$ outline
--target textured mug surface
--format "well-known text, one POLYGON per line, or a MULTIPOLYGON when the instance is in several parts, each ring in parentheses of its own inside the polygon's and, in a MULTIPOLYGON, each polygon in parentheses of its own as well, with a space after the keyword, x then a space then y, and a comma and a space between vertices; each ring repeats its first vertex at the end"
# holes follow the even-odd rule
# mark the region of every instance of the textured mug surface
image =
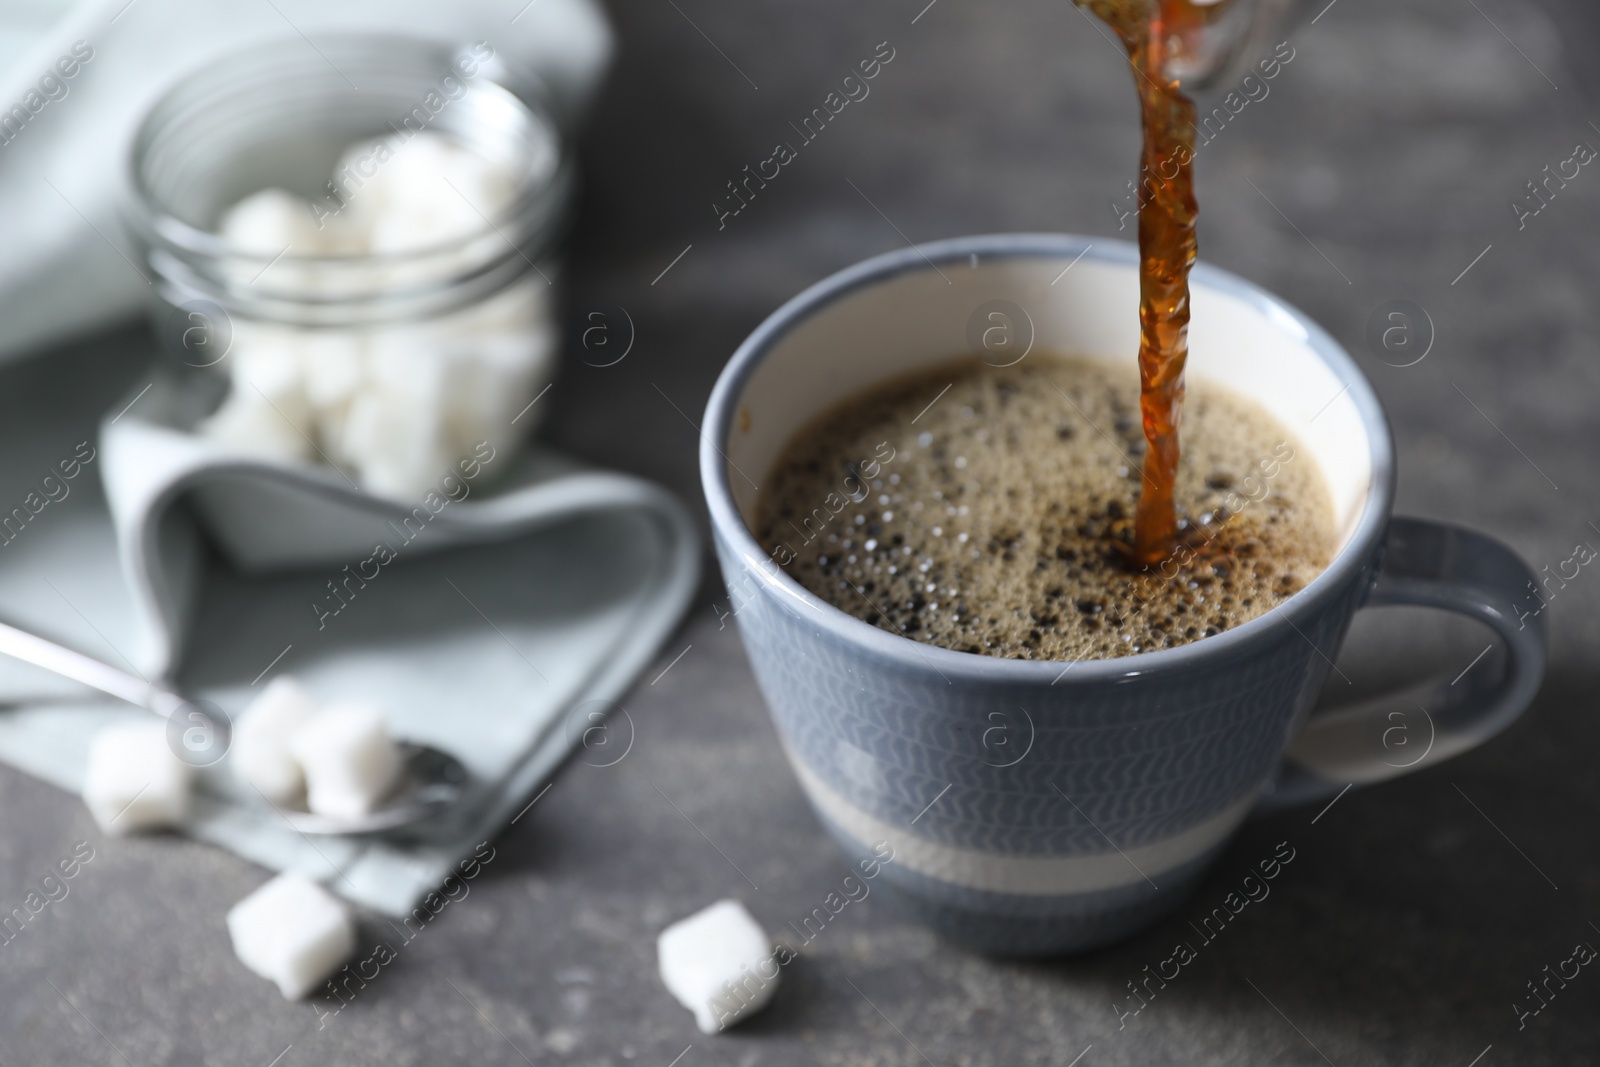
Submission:
MULTIPOLYGON (((1319 768, 1317 750, 1285 773, 1285 753, 1304 726, 1352 615, 1379 581, 1394 484, 1392 438, 1376 397, 1353 361, 1332 338, 1294 309, 1238 277, 1201 265, 1194 270, 1190 374, 1219 381, 1263 403, 1289 428, 1330 489, 1340 547, 1327 569, 1278 609, 1214 637, 1175 649, 1070 664, 1008 660, 935 648, 873 627, 814 597, 781 570, 795 546, 758 544, 749 531, 760 483, 784 443, 807 421, 875 382, 969 352, 1009 361, 1045 350, 1130 363, 1137 352, 1137 251, 1125 243, 1051 235, 998 235, 950 240, 878 257, 822 281, 775 312, 734 355, 711 396, 702 438, 702 475, 732 611, 792 766, 822 823, 852 860, 868 858, 879 841, 895 850, 882 875, 898 899, 941 933, 980 949, 1009 954, 1051 954, 1093 947, 1130 934, 1181 902, 1242 820, 1275 788, 1300 800, 1347 781, 1377 780, 1415 767, 1383 755, 1394 728, 1376 745, 1370 715, 1321 746, 1343 759, 1319 768), (992 324, 1002 328, 1001 349, 980 340, 992 324)), ((1435 534, 1451 558, 1389 599, 1461 610, 1497 628, 1508 643, 1495 675, 1428 720, 1428 749, 1449 756, 1502 728, 1530 699, 1543 663, 1543 631, 1515 633, 1493 597, 1516 595, 1522 566, 1496 543, 1465 531, 1416 523, 1415 535, 1435 534), (1501 568, 1463 593, 1461 573, 1501 568)), ((837 507, 823 500, 795 539, 822 535, 837 507)))

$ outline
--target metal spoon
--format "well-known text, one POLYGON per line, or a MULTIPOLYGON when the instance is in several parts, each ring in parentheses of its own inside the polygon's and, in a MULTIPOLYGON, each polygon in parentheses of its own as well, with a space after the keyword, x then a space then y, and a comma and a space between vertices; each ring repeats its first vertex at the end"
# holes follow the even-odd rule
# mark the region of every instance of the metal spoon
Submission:
MULTIPOLYGON (((149 681, 21 629, 0 622, 0 652, 81 683, 148 710, 168 721, 168 743, 180 758, 198 767, 218 762, 227 751, 230 727, 221 710, 194 702, 162 683, 149 681)), ((406 775, 381 808, 358 818, 338 818, 271 805, 293 829, 304 834, 368 834, 400 830, 430 819, 460 802, 467 793, 470 775, 458 760, 444 751, 415 742, 399 741, 406 775)))

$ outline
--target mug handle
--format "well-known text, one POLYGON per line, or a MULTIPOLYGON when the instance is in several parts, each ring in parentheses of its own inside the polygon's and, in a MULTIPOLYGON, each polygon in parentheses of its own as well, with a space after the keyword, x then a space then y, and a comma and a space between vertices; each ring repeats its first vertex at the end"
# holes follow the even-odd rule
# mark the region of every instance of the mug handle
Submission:
POLYGON ((1276 782, 1263 796, 1257 810, 1271 810, 1340 793, 1351 785, 1365 785, 1404 775, 1467 751, 1506 728, 1522 714, 1538 690, 1545 671, 1548 641, 1543 613, 1518 617, 1513 606, 1527 597, 1537 577, 1509 547, 1491 537, 1460 527, 1421 519, 1396 517, 1391 520, 1379 569, 1363 607, 1420 606, 1452 611, 1488 624, 1501 641, 1453 681, 1439 681, 1378 697, 1354 706, 1312 715, 1290 744, 1276 782))

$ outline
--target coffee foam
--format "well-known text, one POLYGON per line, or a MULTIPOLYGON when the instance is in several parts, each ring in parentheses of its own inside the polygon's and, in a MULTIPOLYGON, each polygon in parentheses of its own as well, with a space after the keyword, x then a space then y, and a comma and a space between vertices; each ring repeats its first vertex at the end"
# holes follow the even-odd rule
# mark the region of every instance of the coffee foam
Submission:
POLYGON ((1037 353, 1008 369, 966 359, 885 383, 820 416, 792 437, 763 484, 754 528, 764 545, 807 590, 881 629, 945 648, 1007 658, 1058 661, 1112 657, 1183 645, 1248 621, 1278 606, 1327 566, 1334 540, 1331 498, 1311 457, 1265 408, 1217 384, 1195 382, 1184 405, 1176 496, 1184 545, 1167 563, 1140 572, 1124 562, 1139 490, 1144 441, 1138 415, 1138 377, 1130 368, 1037 353))

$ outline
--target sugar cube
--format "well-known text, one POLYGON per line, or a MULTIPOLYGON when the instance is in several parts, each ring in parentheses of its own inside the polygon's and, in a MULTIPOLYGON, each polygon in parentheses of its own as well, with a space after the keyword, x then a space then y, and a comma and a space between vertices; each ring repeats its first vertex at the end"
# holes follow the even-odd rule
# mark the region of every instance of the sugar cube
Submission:
POLYGON ((313 455, 310 443, 271 404, 252 394, 235 391, 226 398, 223 403, 200 427, 202 435, 213 441, 256 457, 290 463, 306 461, 313 455))
POLYGON ((275 256, 286 249, 301 255, 316 252, 320 234, 308 202, 282 189, 267 187, 234 203, 222 216, 218 230, 229 242, 240 250, 254 255, 275 256))
POLYGON ((336 171, 372 175, 350 194, 349 210, 355 223, 367 233, 373 253, 399 253, 444 244, 489 228, 489 221, 500 217, 515 198, 518 182, 510 170, 441 135, 426 131, 380 142, 364 142, 349 148, 336 171))
POLYGON ((778 985, 779 962, 770 939, 740 901, 727 898, 667 927, 658 937, 658 963, 662 981, 671 994, 693 1013, 697 1024, 704 1033, 716 1033, 768 1004, 778 985))
POLYGON ((546 279, 535 273, 524 276, 483 301, 462 309, 452 317, 452 335, 519 333, 538 327, 549 319, 552 286, 546 279))
POLYGON ((455 466, 443 435, 442 396, 373 385, 356 396, 349 405, 336 454, 358 470, 364 487, 373 493, 409 502, 419 501, 455 466))
POLYGON ((308 809, 313 813, 336 818, 358 818, 374 811, 396 786, 404 770, 401 752, 388 734, 381 711, 370 705, 354 703, 334 704, 299 727, 290 737, 290 750, 305 773, 308 809))
POLYGON ((353 330, 308 330, 303 333, 300 356, 307 398, 318 414, 334 409, 342 410, 360 386, 363 377, 365 348, 361 333, 353 330))
POLYGON ((232 387, 219 408, 199 428, 203 435, 254 455, 293 462, 308 460, 312 455, 312 413, 300 367, 300 344, 294 331, 240 320, 234 324, 231 350, 226 358, 232 387))
POLYGON ((434 198, 423 204, 389 208, 373 225, 370 238, 372 251, 378 254, 391 254, 407 252, 443 245, 488 226, 484 217, 458 190, 440 183, 434 198))
POLYGON ((316 715, 319 709, 314 699, 293 676, 284 675, 273 679, 234 723, 229 756, 234 771, 241 779, 275 804, 286 804, 298 800, 304 787, 303 771, 289 749, 290 738, 296 730, 316 715))
POLYGON ((84 800, 100 828, 111 835, 175 825, 182 821, 187 809, 192 768, 176 756, 168 743, 166 723, 152 719, 115 724, 101 729, 91 742, 83 789, 84 800))
POLYGON ((335 972, 355 949, 356 928, 348 907, 321 886, 298 874, 287 873, 277 876, 233 906, 225 918, 235 954, 249 970, 276 983, 285 999, 300 1000, 335 972))
POLYGON ((229 371, 235 393, 254 394, 270 404, 289 423, 302 432, 310 426, 311 407, 303 368, 307 332, 295 329, 240 321, 235 323, 229 371))

